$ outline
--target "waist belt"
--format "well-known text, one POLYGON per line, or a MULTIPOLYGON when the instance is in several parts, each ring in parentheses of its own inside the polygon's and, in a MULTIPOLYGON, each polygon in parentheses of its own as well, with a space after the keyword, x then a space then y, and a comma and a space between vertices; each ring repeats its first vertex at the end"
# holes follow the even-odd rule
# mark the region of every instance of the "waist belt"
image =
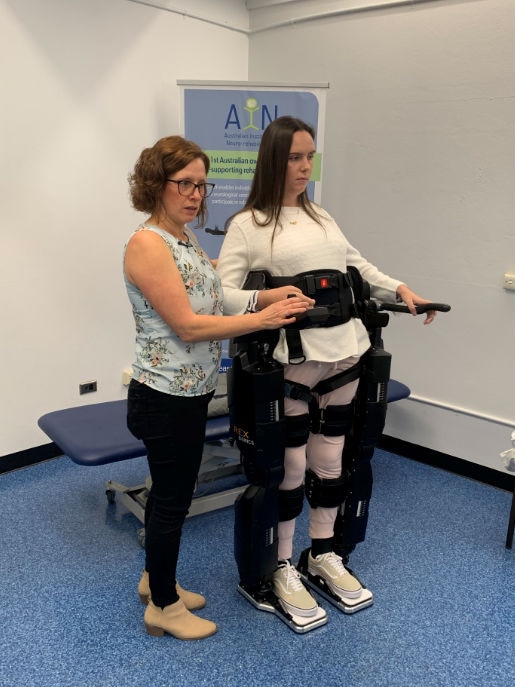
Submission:
POLYGON ((343 273, 338 270, 328 269, 314 270, 287 277, 275 277, 264 271, 250 272, 243 288, 248 289, 258 289, 275 288, 287 285, 293 285, 300 289, 303 294, 315 300, 315 306, 290 325, 284 326, 289 352, 289 363, 294 364, 304 363, 305 358, 299 332, 304 329, 323 327, 331 327, 346 323, 353 317, 359 317, 354 292, 354 288, 361 283, 359 272, 351 267, 347 273, 343 273))
POLYGON ((348 273, 343 273, 337 270, 316 270, 308 272, 304 272, 291 277, 278 277, 270 276, 270 287, 275 288, 290 284, 300 289, 304 294, 315 300, 315 307, 296 319, 298 320, 291 325, 286 328, 299 330, 316 327, 330 327, 345 323, 357 315, 351 277, 348 273))

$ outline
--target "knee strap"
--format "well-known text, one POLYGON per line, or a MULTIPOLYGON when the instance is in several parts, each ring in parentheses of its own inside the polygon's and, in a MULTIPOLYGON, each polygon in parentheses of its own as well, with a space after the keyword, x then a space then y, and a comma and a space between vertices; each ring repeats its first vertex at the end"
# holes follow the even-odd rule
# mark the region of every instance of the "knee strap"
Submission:
POLYGON ((302 414, 304 415, 292 416, 286 416, 284 420, 285 424, 285 447, 297 447, 306 444, 308 439, 310 427, 310 414, 302 414))
POLYGON ((311 432, 314 434, 322 434, 326 436, 338 436, 347 434, 352 425, 354 414, 354 406, 352 403, 343 405, 329 405, 324 409, 311 407, 311 432))
POLYGON ((303 485, 291 490, 278 490, 279 514, 279 521, 287 521, 296 518, 301 512, 303 507, 304 493, 304 488, 303 485))
POLYGON ((305 491, 308 502, 312 508, 323 507, 328 508, 339 507, 345 499, 345 480, 343 476, 333 479, 320 479, 313 471, 308 469, 306 472, 305 485, 305 491))

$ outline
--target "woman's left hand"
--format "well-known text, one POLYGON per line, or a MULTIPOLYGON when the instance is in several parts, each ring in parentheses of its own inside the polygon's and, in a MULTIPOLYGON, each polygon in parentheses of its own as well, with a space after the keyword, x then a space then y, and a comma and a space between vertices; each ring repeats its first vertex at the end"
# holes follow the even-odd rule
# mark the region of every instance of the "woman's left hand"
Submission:
MULTIPOLYGON (((431 302, 428 300, 421 297, 416 294, 404 284, 400 284, 396 291, 397 294, 407 306, 412 315, 417 315, 416 306, 431 302)), ((427 312, 423 325, 427 325, 433 322, 436 316, 436 311, 432 310, 427 312)))

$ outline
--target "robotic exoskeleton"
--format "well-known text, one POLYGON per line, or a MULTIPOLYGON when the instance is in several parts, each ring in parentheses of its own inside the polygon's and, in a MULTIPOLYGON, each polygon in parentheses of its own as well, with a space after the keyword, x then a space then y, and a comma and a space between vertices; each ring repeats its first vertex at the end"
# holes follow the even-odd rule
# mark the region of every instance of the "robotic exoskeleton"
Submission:
POLYGON ((275 613, 296 632, 306 632, 325 623, 328 617, 322 608, 310 619, 292 617, 283 609, 273 591, 272 576, 277 565, 278 543, 278 523, 280 518, 291 519, 301 511, 304 495, 302 486, 296 493, 278 491, 284 472, 285 422, 284 411, 284 378, 282 366, 272 358, 272 348, 267 336, 254 335, 252 340, 238 339, 231 343, 232 366, 228 371, 228 393, 232 432, 241 453, 243 468, 250 485, 237 499, 235 504, 234 551, 240 578, 239 591, 258 609, 275 613))
MULTIPOLYGON (((235 529, 234 550, 240 578, 239 591, 258 608, 276 613, 297 632, 305 632, 326 622, 325 610, 314 618, 294 618, 284 611, 273 592, 272 576, 277 564, 277 529, 279 520, 289 520, 300 514, 305 496, 312 507, 339 507, 333 548, 345 560, 356 544, 364 539, 372 484, 370 460, 383 429, 386 409, 386 388, 389 376, 390 355, 384 351, 377 331, 388 323, 388 314, 372 312, 368 289, 356 269, 350 268, 346 274, 333 270, 317 270, 292 277, 273 277, 264 271, 249 273, 244 289, 272 288, 292 283, 315 300, 315 307, 308 314, 285 329, 291 364, 304 362, 299 330, 309 327, 327 327, 346 322, 352 317, 361 317, 369 330, 372 346, 368 353, 352 368, 320 383, 313 389, 284 379, 283 366, 272 358, 278 332, 260 332, 235 339, 231 343, 232 367, 229 371, 229 403, 232 431, 241 454, 243 468, 250 485, 235 503, 235 529), (305 445, 309 432, 346 436, 341 475, 338 479, 322 480, 308 469, 304 487, 290 491, 278 491, 283 477, 284 447, 305 445), (347 406, 330 406, 321 411, 313 392, 321 395, 359 378, 360 382, 354 402, 347 406), (284 396, 301 399, 308 403, 309 414, 289 418, 284 416, 284 396)), ((346 612, 353 612, 372 603, 372 595, 364 586, 361 597, 350 602, 343 602, 307 573, 307 549, 301 556, 298 567, 306 582, 346 612)))
MULTIPOLYGON (((264 331, 234 339, 229 350, 234 363, 229 371, 229 403, 232 431, 241 454, 243 467, 250 485, 235 503, 235 531, 234 550, 240 578, 239 590, 256 608, 275 613, 296 632, 306 632, 325 623, 327 619, 324 609, 314 618, 293 617, 283 609, 273 591, 272 576, 277 564, 278 521, 295 518, 301 511, 305 495, 311 507, 338 507, 332 548, 346 563, 351 552, 365 537, 372 486, 371 459, 384 428, 391 355, 384 350, 381 333, 389 320, 385 304, 378 304, 370 298, 368 285, 354 267, 344 274, 336 270, 316 270, 291 277, 273 277, 264 271, 249 273, 244 289, 261 289, 293 284, 315 300, 315 307, 285 329, 291 365, 305 361, 299 331, 308 327, 328 327, 347 322, 352 316, 361 318, 369 334, 371 346, 357 365, 318 384, 312 389, 284 378, 283 366, 273 359, 272 355, 279 333, 264 331), (345 434, 341 475, 335 479, 321 479, 308 469, 304 487, 287 492, 277 489, 283 478, 284 447, 304 445, 310 432, 334 436, 345 434), (317 398, 356 379, 360 379, 356 396, 350 405, 319 408, 317 398), (284 396, 307 401, 308 414, 289 418, 284 415, 284 396)), ((302 552, 297 567, 305 583, 346 613, 352 613, 374 603, 371 592, 363 586, 359 598, 344 601, 329 590, 323 580, 309 575, 307 563, 308 549, 302 552)), ((449 306, 430 303, 418 311, 448 310, 449 306)), ((391 304, 387 309, 408 312, 405 306, 391 304)))

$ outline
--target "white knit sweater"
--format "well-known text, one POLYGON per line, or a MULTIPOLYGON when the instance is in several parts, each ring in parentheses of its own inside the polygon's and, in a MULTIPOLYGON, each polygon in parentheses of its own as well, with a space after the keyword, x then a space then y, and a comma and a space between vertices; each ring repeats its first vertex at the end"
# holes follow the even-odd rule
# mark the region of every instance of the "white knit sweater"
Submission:
MULTIPOLYGON (((384 274, 368 261, 349 243, 332 217, 320 207, 314 206, 320 214, 323 227, 316 223, 300 208, 284 207, 272 242, 273 224, 262 228, 254 222, 250 211, 239 214, 231 223, 220 252, 217 268, 224 290, 224 314, 239 314, 246 310, 249 300, 249 292, 241 289, 249 270, 266 270, 274 276, 290 276, 313 269, 337 269, 345 273, 348 266, 355 266, 371 287, 371 295, 382 301, 395 302, 395 292, 401 282, 384 274)), ((370 346, 368 335, 360 319, 352 318, 348 323, 328 328, 313 328, 300 331, 306 360, 332 362, 356 355, 361 356, 370 346)), ((280 339, 273 356, 284 365, 288 362, 288 352, 284 332, 282 330, 280 339)))

